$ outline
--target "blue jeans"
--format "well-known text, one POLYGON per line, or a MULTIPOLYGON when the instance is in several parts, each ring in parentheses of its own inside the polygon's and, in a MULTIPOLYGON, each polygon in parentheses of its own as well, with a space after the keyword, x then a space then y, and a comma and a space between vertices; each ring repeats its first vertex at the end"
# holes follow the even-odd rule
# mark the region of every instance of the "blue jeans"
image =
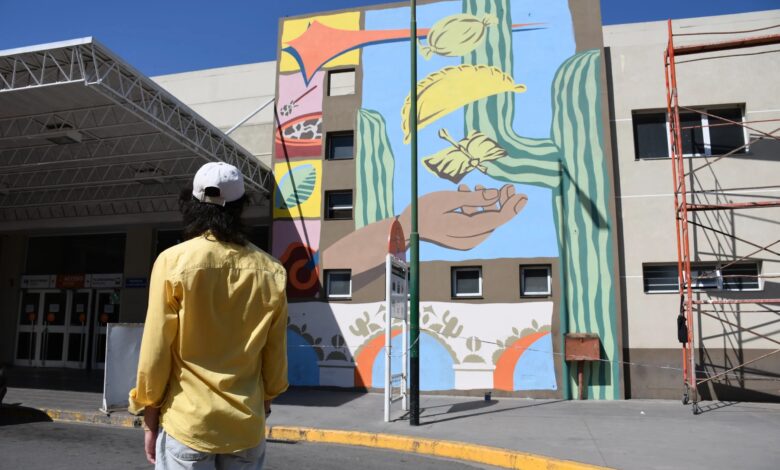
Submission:
POLYGON ((255 447, 230 454, 216 454, 197 451, 180 442, 161 429, 156 440, 156 470, 262 470, 265 456, 265 440, 255 447))

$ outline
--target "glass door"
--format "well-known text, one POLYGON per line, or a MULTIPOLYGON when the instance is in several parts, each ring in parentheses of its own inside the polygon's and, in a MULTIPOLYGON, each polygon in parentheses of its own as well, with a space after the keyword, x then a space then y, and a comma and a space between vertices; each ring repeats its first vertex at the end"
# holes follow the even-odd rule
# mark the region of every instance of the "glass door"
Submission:
POLYGON ((20 303, 14 364, 21 366, 37 366, 39 357, 38 348, 40 343, 39 336, 41 328, 41 322, 40 313, 42 305, 43 291, 26 290, 28 291, 23 291, 20 303))
POLYGON ((67 353, 65 364, 66 367, 75 368, 86 368, 87 364, 87 352, 89 341, 89 327, 91 318, 92 306, 92 290, 86 289, 69 291, 68 301, 67 320, 68 331, 67 332, 65 349, 67 353))
POLYGON ((41 304, 40 318, 42 326, 40 333, 40 365, 44 367, 64 367, 65 349, 67 302, 67 292, 60 290, 44 292, 41 304))
POLYGON ((16 347, 15 364, 25 366, 61 367, 65 364, 64 357, 66 338, 67 292, 60 290, 29 290, 23 292, 19 310, 16 347))
POLYGON ((92 352, 92 367, 98 369, 103 369, 105 361, 107 324, 118 322, 119 316, 119 295, 118 291, 111 289, 96 290, 96 295, 95 308, 93 317, 92 352))

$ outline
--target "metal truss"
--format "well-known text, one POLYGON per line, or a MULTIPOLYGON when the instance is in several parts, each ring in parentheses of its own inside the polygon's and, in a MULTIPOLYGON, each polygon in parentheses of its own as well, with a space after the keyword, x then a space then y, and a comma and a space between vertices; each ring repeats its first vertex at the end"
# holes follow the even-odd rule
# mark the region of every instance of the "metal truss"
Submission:
POLYGON ((41 114, 0 119, 0 140, 46 134, 58 130, 78 129, 79 132, 143 123, 141 119, 117 105, 108 105, 88 108, 62 111, 41 114))
POLYGON ((255 199, 268 198, 273 185, 271 170, 220 131, 91 38, 9 51, 0 58, 0 95, 23 90, 81 83, 101 96, 91 107, 86 102, 84 108, 0 119, 0 220, 18 221, 55 217, 120 214, 175 210, 179 189, 205 161, 224 161, 238 167, 244 176, 248 193, 255 199), (39 141, 51 132, 74 130, 86 137, 82 142, 65 145, 25 145, 20 139, 37 136, 39 141), (142 134, 100 138, 90 131, 107 130, 113 128, 142 134), (105 105, 106 98, 114 104, 105 105))
POLYGON ((59 145, 55 144, 25 147, 0 151, 0 172, 6 174, 37 169, 48 166, 58 166, 79 164, 111 159, 125 159, 137 157, 148 158, 162 157, 175 154, 181 155, 185 154, 192 155, 189 151, 182 149, 180 145, 167 136, 156 132, 144 134, 123 136, 111 138, 86 141, 81 143, 66 145, 59 145))
POLYGON ((40 171, 30 171, 13 173, 6 176, 4 182, 8 187, 13 189, 6 198, 0 202, 0 208, 22 204, 31 192, 39 195, 41 191, 65 189, 124 183, 129 181, 141 184, 161 183, 169 179, 188 179, 197 169, 201 163, 200 159, 190 156, 171 159, 157 160, 151 160, 139 163, 118 161, 110 164, 82 165, 65 168, 40 171))
POLYGON ((93 187, 74 187, 25 192, 15 196, 15 203, 0 206, 0 214, 5 221, 23 221, 47 218, 85 216, 132 214, 161 211, 174 211, 178 209, 178 193, 186 178, 157 184, 145 184, 130 183, 98 185, 93 187))

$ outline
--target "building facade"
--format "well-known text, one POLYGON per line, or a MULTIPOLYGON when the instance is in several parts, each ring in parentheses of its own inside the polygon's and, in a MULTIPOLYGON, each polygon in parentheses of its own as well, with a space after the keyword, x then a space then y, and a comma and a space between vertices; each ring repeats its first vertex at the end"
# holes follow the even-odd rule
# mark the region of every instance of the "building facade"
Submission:
MULTIPOLYGON (((604 36, 609 69, 615 155, 617 205, 621 230, 621 280, 624 297, 624 345, 626 388, 632 398, 679 398, 682 391, 681 351, 677 336, 676 315, 679 309, 673 185, 662 56, 668 37, 666 21, 604 27, 604 36)), ((780 118, 780 94, 776 85, 780 64, 775 45, 678 58, 677 70, 680 105, 685 107, 682 118, 688 182, 694 202, 701 204, 734 203, 777 199, 780 184, 779 143, 771 137, 780 118), (747 128, 733 126, 716 117, 746 123, 747 128), (732 157, 717 157, 736 149, 732 157)), ((691 223, 692 278, 698 299, 780 298, 776 277, 780 269, 777 249, 780 208, 692 212, 691 223), (720 279, 704 275, 720 266, 720 279)), ((735 305, 702 305, 695 310, 697 375, 703 380, 777 349, 777 305, 735 305)), ((764 35, 780 22, 780 10, 674 21, 674 31, 688 34, 674 38, 676 45, 697 44, 764 35), (741 34, 724 34, 735 31, 754 31, 741 34), (701 36, 696 33, 722 33, 701 36)), ((780 359, 771 356, 701 388, 702 396, 725 400, 733 399, 776 400, 780 392, 774 378, 780 370, 780 359)))
MULTIPOLYGON (((590 399, 679 398, 683 386, 675 321, 678 313, 676 245, 662 54, 667 38, 665 21, 602 27, 598 1, 428 1, 418 6, 419 229, 421 241, 421 388, 425 393, 492 393, 526 397, 571 398, 579 393, 576 365, 565 362, 565 336, 570 333, 597 334, 600 360, 585 363, 583 396, 590 399)), ((277 61, 154 77, 153 82, 243 148, 261 166, 272 169, 277 184, 269 197, 257 197, 248 214, 254 242, 277 257, 288 270, 290 382, 295 385, 369 389, 384 387, 385 258, 391 226, 398 221, 408 242, 410 232, 409 7, 404 3, 281 19, 277 61)), ((0 225, 0 276, 0 362, 22 366, 99 368, 106 322, 143 322, 147 297, 145 283, 157 253, 180 240, 180 218, 171 204, 162 209, 106 215, 94 211, 22 222, 5 218, 0 225), (52 347, 50 333, 63 339, 52 347)), ((680 64, 680 94, 686 106, 727 118, 753 122, 780 118, 780 94, 765 81, 780 72, 778 57, 766 46, 746 55, 680 64)), ((691 131, 691 165, 701 197, 748 201, 777 194, 777 145, 726 126, 691 131), (723 148, 747 144, 745 159, 714 163, 723 148)), ((772 351, 773 343, 709 317, 709 313, 765 335, 772 333, 777 312, 736 309, 700 312, 701 335, 696 360, 703 378, 772 351)), ((696 270, 704 274, 777 238, 777 208, 750 213, 701 214, 694 221, 720 226, 720 235, 697 227, 693 234, 696 270)), ((772 251, 743 258, 720 278, 696 280, 701 297, 780 296, 772 275, 780 272, 772 251)), ((702 390, 715 399, 776 399, 780 362, 775 356, 738 375, 731 374, 702 390)), ((675 21, 675 26, 692 32, 754 30, 778 24, 779 11, 675 21)), ((113 161, 158 163, 178 158, 171 148, 129 148, 112 154, 113 161)), ((143 174, 156 183, 184 183, 188 174, 163 165, 166 173, 143 174)), ((0 154, 11 167, 19 150, 7 134, 0 134, 0 154)), ((24 171, 24 166, 5 168, 0 185, 0 210, 8 205, 7 176, 24 171)), ((392 370, 402 369, 400 325, 394 325, 392 370)), ((754 132, 772 133, 771 123, 756 122, 754 132)), ((100 154, 81 155, 87 169, 100 154)), ((0 111, 0 126, 11 118, 0 111)))

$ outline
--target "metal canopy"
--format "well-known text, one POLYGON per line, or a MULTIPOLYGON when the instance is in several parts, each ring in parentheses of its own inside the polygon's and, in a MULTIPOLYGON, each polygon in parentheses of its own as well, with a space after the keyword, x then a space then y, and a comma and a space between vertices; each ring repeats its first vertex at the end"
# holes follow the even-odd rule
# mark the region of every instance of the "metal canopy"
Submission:
POLYGON ((271 171, 247 151, 148 78, 138 72, 91 37, 71 41, 0 51, 0 221, 21 223, 43 219, 94 216, 109 216, 176 211, 179 191, 204 162, 225 161, 238 167, 244 175, 247 192, 258 203, 269 195, 272 184, 271 171))

